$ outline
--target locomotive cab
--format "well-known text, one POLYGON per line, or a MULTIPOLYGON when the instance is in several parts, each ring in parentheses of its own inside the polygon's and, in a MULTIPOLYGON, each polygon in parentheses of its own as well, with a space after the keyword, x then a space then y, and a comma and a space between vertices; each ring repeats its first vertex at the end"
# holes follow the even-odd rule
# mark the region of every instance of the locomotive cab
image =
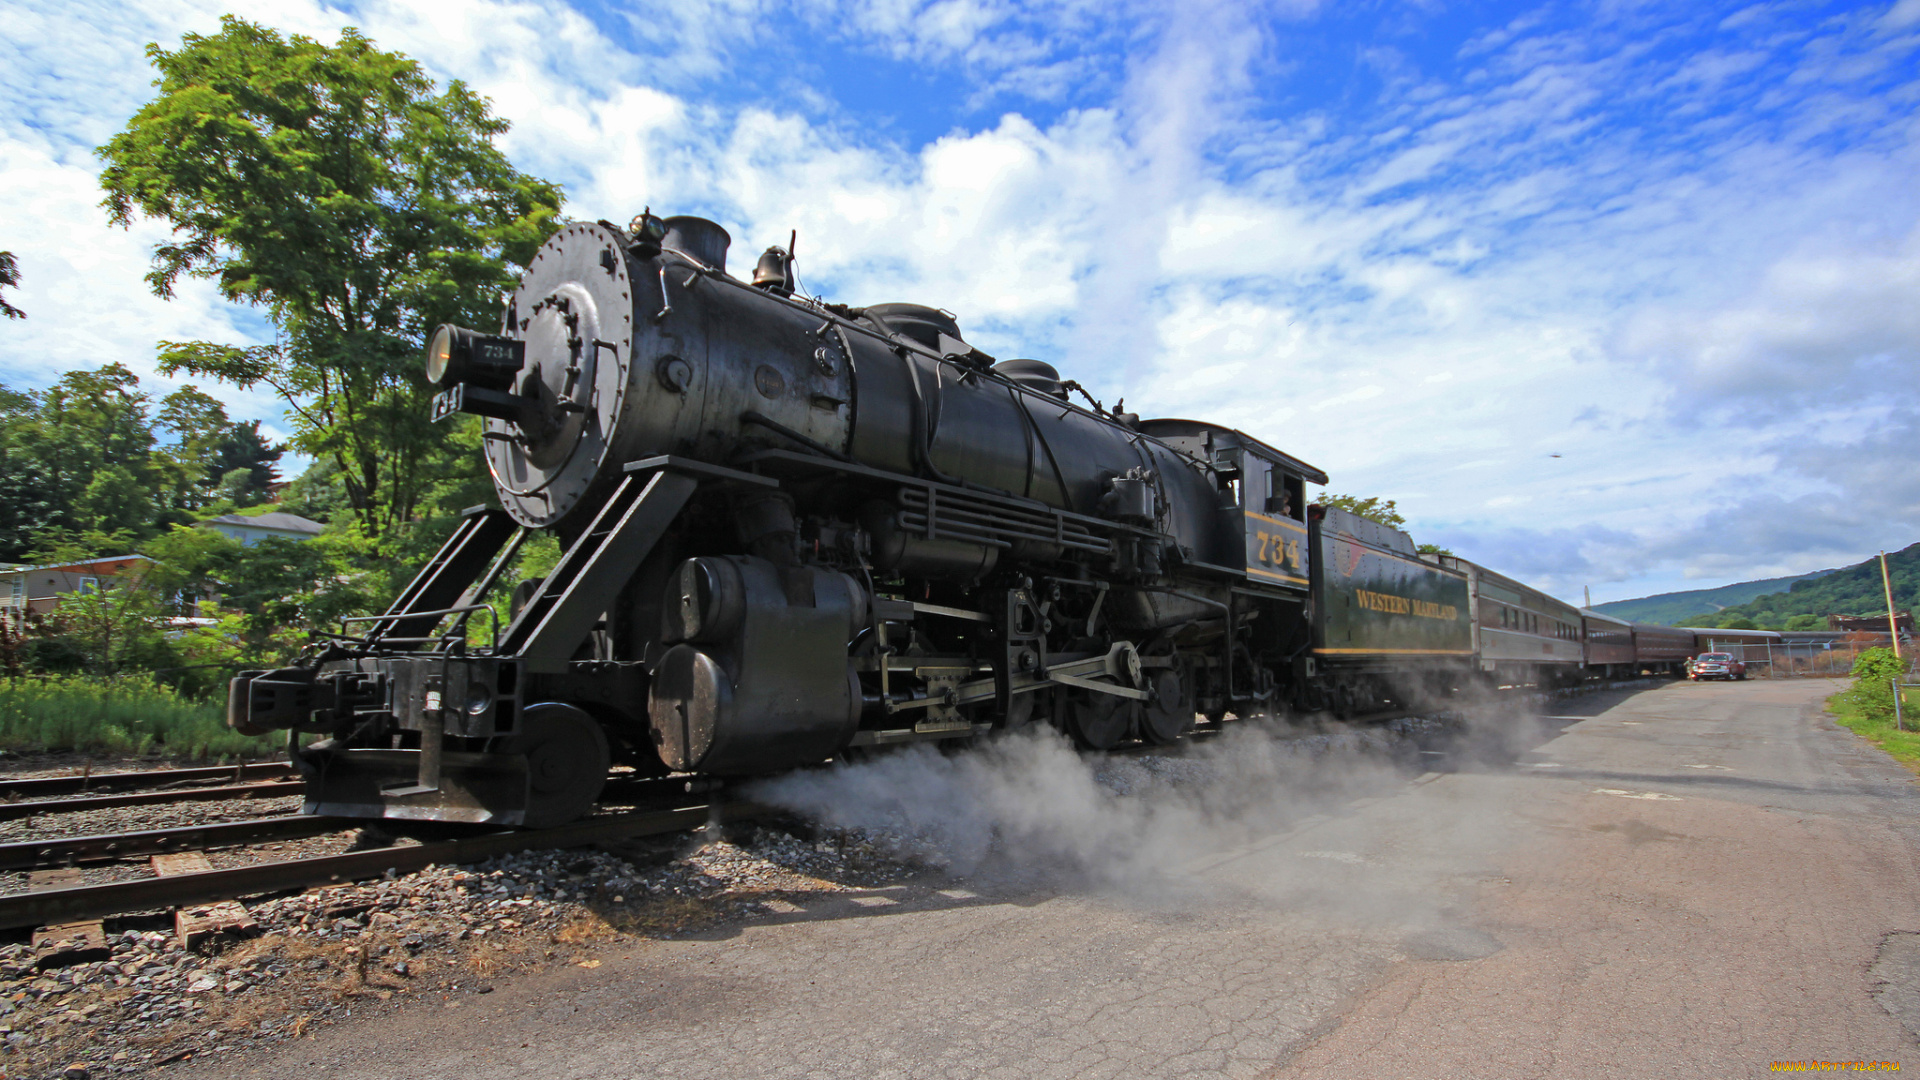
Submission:
POLYGON ((1326 484, 1326 474, 1244 433, 1232 429, 1190 420, 1149 420, 1141 429, 1209 466, 1220 492, 1218 543, 1204 557, 1210 562, 1233 567, 1263 584, 1288 591, 1304 591, 1308 588, 1304 483, 1326 484))

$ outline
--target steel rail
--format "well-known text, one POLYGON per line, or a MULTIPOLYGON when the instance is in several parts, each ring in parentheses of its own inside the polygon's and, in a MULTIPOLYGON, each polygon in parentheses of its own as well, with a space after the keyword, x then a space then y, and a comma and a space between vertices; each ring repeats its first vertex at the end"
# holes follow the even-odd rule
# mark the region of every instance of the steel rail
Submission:
POLYGON ((363 820, 300 815, 275 817, 110 834, 63 837, 0 844, 0 870, 27 870, 87 863, 105 862, 192 849, 204 849, 240 844, 303 839, 367 825, 363 820))
POLYGON ((0 802, 0 821, 15 820, 40 814, 74 813, 95 809, 189 801, 206 801, 294 795, 304 790, 304 782, 296 779, 210 787, 134 792, 65 799, 56 798, 15 802, 0 802))
POLYGON ((0 799, 16 796, 24 798, 66 794, 97 789, 103 792, 132 788, 155 788, 174 783, 229 779, 236 784, 249 779, 267 779, 293 775, 292 766, 285 762, 267 762, 230 766, 217 766, 13 779, 0 778, 0 799))
POLYGON ((0 896, 0 929, 14 929, 100 918, 127 912, 158 910, 343 883, 395 873, 411 873, 432 864, 470 863, 520 851, 578 847, 639 837, 687 831, 710 823, 739 820, 765 811, 749 802, 690 806, 672 810, 591 818, 551 829, 496 832, 462 839, 304 859, 271 862, 172 876, 0 896))

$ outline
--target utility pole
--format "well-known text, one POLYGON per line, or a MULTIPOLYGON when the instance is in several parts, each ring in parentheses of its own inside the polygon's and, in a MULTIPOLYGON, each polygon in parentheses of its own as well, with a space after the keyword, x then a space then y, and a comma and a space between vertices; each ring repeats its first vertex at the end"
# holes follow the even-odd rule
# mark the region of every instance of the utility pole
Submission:
POLYGON ((1880 560, 1883 576, 1883 587, 1885 591, 1889 624, 1889 629, 1896 660, 1901 659, 1901 650, 1886 554, 1883 549, 1880 553, 1880 560))
POLYGON ((1583 586, 1585 601, 1584 606, 1589 609, 1592 607, 1590 586, 1583 586))

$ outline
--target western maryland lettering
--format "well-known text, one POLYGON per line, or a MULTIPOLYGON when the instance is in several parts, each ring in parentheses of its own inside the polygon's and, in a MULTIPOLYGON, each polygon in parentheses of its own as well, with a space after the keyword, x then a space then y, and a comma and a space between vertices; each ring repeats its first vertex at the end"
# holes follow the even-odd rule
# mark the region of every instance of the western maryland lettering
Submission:
POLYGON ((1456 606, 1356 588, 1354 593, 1358 606, 1377 612, 1388 614, 1410 615, 1415 617, 1449 621, 1458 620, 1458 610, 1456 606))

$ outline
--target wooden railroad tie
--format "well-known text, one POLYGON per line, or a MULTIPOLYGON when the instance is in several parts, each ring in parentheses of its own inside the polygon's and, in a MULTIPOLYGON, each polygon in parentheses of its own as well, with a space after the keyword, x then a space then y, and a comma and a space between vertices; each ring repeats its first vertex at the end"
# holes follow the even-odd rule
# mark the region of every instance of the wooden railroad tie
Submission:
MULTIPOLYGON (((108 959, 111 955, 111 947, 106 938, 102 922, 97 920, 45 925, 34 930, 30 944, 37 950, 45 949, 36 962, 37 967, 43 970, 108 959)), ((81 871, 75 867, 29 871, 28 880, 29 891, 36 892, 82 885, 81 871)))
MULTIPOLYGON (((208 938, 217 935, 247 936, 257 932, 257 926, 244 906, 235 901, 221 901, 216 903, 180 908, 175 911, 176 936, 184 948, 192 948, 208 938)), ((204 853, 195 851, 151 856, 151 865, 157 875, 163 877, 211 871, 213 868, 204 853)))

